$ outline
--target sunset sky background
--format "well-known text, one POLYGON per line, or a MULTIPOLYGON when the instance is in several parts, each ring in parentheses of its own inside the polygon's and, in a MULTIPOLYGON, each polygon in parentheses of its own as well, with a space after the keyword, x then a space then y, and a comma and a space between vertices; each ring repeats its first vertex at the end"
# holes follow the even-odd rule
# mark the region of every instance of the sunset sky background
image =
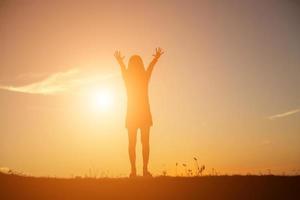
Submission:
MULTIPOLYGON (((273 0, 257 1, 124 1, 31 1, 0 1, 0 168, 7 168, 37 176, 69 176, 87 174, 117 176, 128 176, 129 162, 127 152, 127 133, 125 127, 126 95, 119 67, 113 56, 114 51, 118 49, 126 56, 125 61, 133 54, 141 55, 146 66, 150 61, 156 47, 161 46, 165 51, 154 70, 150 85, 150 98, 154 125, 151 132, 150 168, 156 176, 166 170, 168 174, 175 175, 175 162, 179 163, 178 174, 185 172, 182 163, 195 170, 193 157, 197 157, 200 164, 206 164, 208 174, 214 168, 221 173, 267 173, 268 169, 277 174, 285 173, 292 174, 300 171, 300 5, 296 0, 278 1, 273 0), (105 108, 95 105, 95 99, 104 92, 109 96, 109 105, 105 108)), ((141 152, 138 151, 138 165, 141 170, 141 152)))

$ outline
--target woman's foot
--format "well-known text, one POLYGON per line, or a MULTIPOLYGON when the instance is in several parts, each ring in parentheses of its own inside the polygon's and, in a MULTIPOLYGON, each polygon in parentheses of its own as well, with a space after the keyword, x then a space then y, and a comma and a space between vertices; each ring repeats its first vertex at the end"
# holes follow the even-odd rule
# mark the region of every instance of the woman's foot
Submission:
POLYGON ((129 178, 134 178, 138 175, 136 175, 136 171, 132 171, 129 176, 129 178))
POLYGON ((146 171, 143 171, 143 177, 152 177, 152 175, 148 170, 144 170, 146 171))

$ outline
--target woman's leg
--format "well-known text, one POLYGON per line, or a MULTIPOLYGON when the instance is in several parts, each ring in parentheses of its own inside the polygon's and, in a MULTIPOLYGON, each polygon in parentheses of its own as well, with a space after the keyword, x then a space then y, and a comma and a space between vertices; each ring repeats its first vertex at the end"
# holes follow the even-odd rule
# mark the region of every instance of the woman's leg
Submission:
POLYGON ((135 152, 136 147, 136 143, 137 129, 133 128, 128 128, 128 135, 129 143, 128 148, 129 156, 131 167, 131 176, 135 176, 136 174, 136 150, 135 152))
POLYGON ((143 127, 145 128, 141 128, 141 140, 142 146, 143 162, 143 169, 144 175, 148 173, 149 173, 148 170, 149 153, 150 148, 149 145, 149 137, 150 127, 143 127))

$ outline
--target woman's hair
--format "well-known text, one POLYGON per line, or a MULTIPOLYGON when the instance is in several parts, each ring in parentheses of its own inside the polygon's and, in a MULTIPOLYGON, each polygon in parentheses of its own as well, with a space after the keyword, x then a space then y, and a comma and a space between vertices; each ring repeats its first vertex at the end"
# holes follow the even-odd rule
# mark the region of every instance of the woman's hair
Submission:
POLYGON ((134 55, 130 57, 128 65, 128 72, 131 77, 139 78, 140 77, 144 75, 145 74, 145 70, 143 62, 140 56, 136 55, 134 55))

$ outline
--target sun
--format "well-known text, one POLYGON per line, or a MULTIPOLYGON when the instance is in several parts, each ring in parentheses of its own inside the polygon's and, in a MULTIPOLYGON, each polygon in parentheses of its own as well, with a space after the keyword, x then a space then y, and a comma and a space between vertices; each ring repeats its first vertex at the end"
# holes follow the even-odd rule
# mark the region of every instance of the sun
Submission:
POLYGON ((100 90, 95 90, 89 94, 90 98, 91 109, 92 109, 95 111, 106 111, 110 110, 113 104, 113 94, 111 90, 107 89, 98 89, 100 90))

